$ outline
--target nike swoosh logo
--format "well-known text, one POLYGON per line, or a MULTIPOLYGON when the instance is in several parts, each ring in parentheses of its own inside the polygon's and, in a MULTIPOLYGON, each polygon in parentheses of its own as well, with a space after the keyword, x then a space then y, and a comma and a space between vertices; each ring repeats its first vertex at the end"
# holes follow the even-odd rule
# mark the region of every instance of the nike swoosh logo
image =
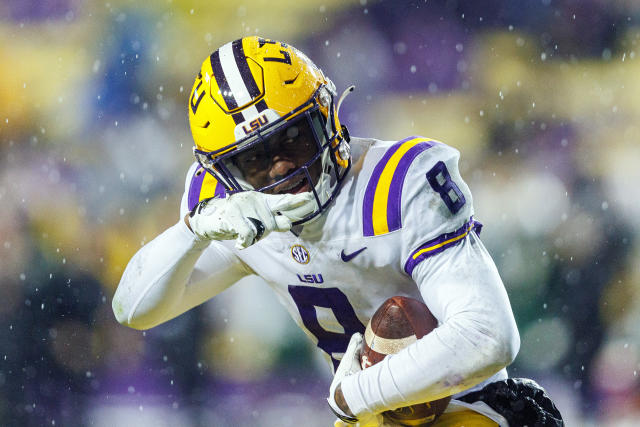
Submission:
POLYGON ((364 247, 350 254, 345 254, 344 250, 341 251, 341 258, 343 262, 348 262, 350 261, 361 253, 368 248, 364 247))

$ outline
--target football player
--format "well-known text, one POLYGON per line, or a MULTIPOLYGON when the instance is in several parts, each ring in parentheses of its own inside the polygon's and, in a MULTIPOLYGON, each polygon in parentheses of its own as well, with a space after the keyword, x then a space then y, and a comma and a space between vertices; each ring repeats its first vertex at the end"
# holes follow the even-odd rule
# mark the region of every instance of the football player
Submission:
POLYGON ((520 339, 505 289, 494 264, 478 236, 481 226, 473 217, 473 198, 458 169, 459 151, 433 139, 414 135, 391 142, 351 137, 337 115, 346 91, 339 98, 334 85, 306 55, 288 44, 258 37, 247 37, 223 45, 203 62, 187 101, 196 162, 188 169, 178 222, 140 249, 130 260, 113 299, 113 310, 119 323, 143 330, 167 321, 214 296, 247 275, 256 274, 268 283, 294 320, 317 345, 336 372, 327 402, 342 421, 364 425, 377 422, 382 411, 454 395, 452 411, 470 409, 478 399, 487 422, 498 423, 505 417, 491 408, 486 388, 507 380, 506 366, 516 357, 520 339), (397 294, 423 300, 439 321, 437 329, 401 351, 362 371, 352 363, 358 352, 357 338, 382 301, 397 294), (482 393, 468 405, 459 399, 474 392, 482 393), (353 335, 353 344, 344 356, 353 335))

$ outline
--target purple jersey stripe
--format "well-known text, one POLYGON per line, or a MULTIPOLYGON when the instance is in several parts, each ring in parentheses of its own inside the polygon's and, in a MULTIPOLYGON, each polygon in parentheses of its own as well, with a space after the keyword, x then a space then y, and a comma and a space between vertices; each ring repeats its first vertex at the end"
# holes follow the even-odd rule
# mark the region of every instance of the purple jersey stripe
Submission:
POLYGON ((373 171, 366 188, 363 203, 363 236, 374 236, 372 216, 373 214, 373 205, 376 188, 380 177, 387 163, 391 157, 399 148, 403 143, 418 137, 414 136, 411 136, 400 141, 394 144, 388 149, 380 160, 376 165, 373 171))
POLYGON ((473 229, 478 236, 479 236, 483 227, 483 225, 481 222, 474 220, 473 221, 473 229))
POLYGON ((401 228, 401 201, 403 184, 409 168, 414 159, 422 152, 433 146, 432 141, 428 141, 419 143, 413 147, 403 156, 395 170, 393 176, 390 186, 387 207, 387 220, 389 232, 397 230, 401 228))
POLYGON ((217 181, 215 191, 214 197, 217 198, 225 198, 226 196, 226 191, 224 185, 219 181, 217 181))
POLYGON ((198 167, 192 178, 189 188, 188 197, 188 209, 191 211, 199 202, 199 198, 202 186, 203 181, 206 173, 201 167, 198 167))
POLYGON ((483 225, 472 218, 470 220, 454 232, 445 233, 429 241, 422 245, 411 254, 405 264, 404 270, 410 276, 415 267, 424 260, 432 256, 440 253, 449 248, 458 244, 476 227, 478 234, 483 225))

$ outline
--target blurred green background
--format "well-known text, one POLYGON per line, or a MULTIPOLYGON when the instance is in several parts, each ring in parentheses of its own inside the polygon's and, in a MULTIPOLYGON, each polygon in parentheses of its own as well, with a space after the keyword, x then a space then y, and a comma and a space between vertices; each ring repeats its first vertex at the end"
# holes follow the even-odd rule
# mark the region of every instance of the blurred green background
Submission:
POLYGON ((213 300, 164 325, 145 332, 130 330, 114 322, 110 301, 126 263, 136 250, 177 220, 186 171, 192 160, 186 98, 202 61, 222 43, 254 33, 290 43, 307 53, 342 89, 353 82, 357 90, 342 107, 341 119, 354 135, 393 140, 424 134, 462 150, 461 170, 475 197, 476 217, 484 223, 482 238, 495 260, 507 287, 522 336, 521 350, 509 373, 534 378, 548 389, 570 425, 632 426, 640 419, 640 266, 639 260, 640 173, 640 2, 618 0, 360 1, 161 1, 1 0, 0 15, 0 425, 277 426, 330 426, 333 418, 324 401, 330 380, 329 368, 259 279, 248 278, 213 300))

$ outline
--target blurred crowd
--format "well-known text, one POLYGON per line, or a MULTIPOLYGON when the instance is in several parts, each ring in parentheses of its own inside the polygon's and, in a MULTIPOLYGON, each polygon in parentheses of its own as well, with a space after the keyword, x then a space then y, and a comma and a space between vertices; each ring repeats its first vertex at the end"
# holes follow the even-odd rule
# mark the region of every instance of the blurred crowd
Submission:
POLYGON ((260 280, 249 277, 211 301, 163 325, 145 332, 128 329, 114 321, 110 302, 126 262, 140 246, 177 221, 186 171, 192 160, 186 105, 193 79, 203 59, 225 42, 253 33, 285 41, 305 51, 341 89, 353 83, 357 89, 342 107, 341 119, 354 135, 396 140, 419 134, 443 141, 461 150, 461 172, 473 192, 477 219, 484 223, 482 238, 496 262, 509 293, 523 343, 509 374, 537 379, 556 400, 569 425, 633 425, 640 416, 640 226, 640 2, 617 0, 369 1, 365 0, 306 2, 287 0, 232 2, 195 0, 168 0, 161 2, 53 0, 4 0, 0 8, 0 425, 330 426, 333 419, 325 401, 331 370, 260 280))

